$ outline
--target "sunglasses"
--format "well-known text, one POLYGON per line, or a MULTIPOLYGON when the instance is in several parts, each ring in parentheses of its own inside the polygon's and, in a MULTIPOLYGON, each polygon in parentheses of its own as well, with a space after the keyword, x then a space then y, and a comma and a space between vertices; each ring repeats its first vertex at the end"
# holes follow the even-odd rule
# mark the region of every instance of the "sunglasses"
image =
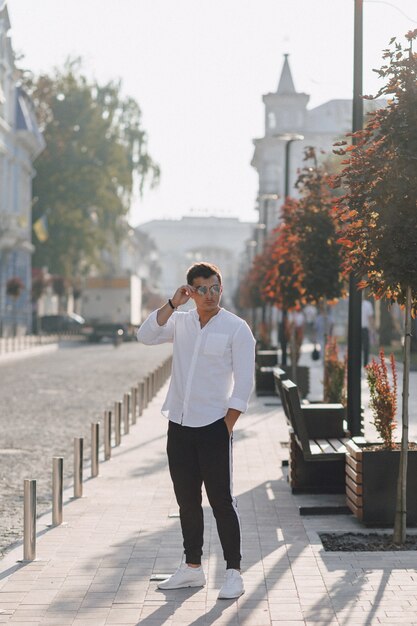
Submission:
POLYGON ((195 287, 195 293, 201 296, 202 296, 206 295, 209 290, 211 296, 218 295, 220 292, 220 285, 218 284, 214 284, 209 287, 205 286, 203 286, 195 287))

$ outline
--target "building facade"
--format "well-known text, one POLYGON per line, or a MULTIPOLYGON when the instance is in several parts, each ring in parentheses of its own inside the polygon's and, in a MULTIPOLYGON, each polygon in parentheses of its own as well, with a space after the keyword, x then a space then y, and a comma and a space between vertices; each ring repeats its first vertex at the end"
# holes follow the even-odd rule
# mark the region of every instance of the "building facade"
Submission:
MULTIPOLYGON (((312 146, 316 148, 318 155, 321 150, 325 152, 324 158, 331 157, 333 144, 352 129, 352 101, 348 99, 331 100, 311 109, 307 108, 310 96, 305 93, 296 91, 287 55, 286 53, 277 89, 274 93, 269 93, 263 96, 265 111, 265 133, 263 137, 254 140, 254 153, 251 165, 257 170, 259 181, 258 204, 259 222, 265 225, 268 232, 279 222, 279 210, 283 203, 286 189, 286 178, 289 195, 296 196, 295 184, 298 169, 303 165, 302 160, 305 147, 312 146)), ((383 106, 384 102, 366 100, 364 104, 366 113, 383 106)))
POLYGON ((234 296, 238 285, 242 263, 245 253, 247 240, 251 237, 253 224, 248 222, 242 222, 235 218, 201 217, 188 216, 178 220, 156 220, 140 225, 136 230, 148 235, 155 245, 155 251, 160 269, 159 292, 166 298, 172 297, 178 287, 185 283, 185 276, 187 268, 197 261, 208 261, 214 263, 221 269, 224 288, 223 298, 222 302, 226 308, 234 310, 234 296))
POLYGON ((44 140, 38 128, 31 101, 19 85, 11 42, 9 35, 10 23, 5 0, 0 0, 0 334, 9 334, 13 332, 26 332, 31 326, 31 255, 33 251, 31 240, 32 225, 31 221, 33 162, 44 148, 44 140), (12 297, 7 294, 7 285, 11 278, 20 279, 23 289, 19 297, 12 297))

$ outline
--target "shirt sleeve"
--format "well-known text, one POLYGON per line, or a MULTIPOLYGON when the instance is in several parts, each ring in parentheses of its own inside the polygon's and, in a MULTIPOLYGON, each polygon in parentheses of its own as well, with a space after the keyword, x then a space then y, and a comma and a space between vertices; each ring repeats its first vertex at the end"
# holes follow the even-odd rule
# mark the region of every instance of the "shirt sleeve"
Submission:
POLYGON ((228 408, 235 409, 243 413, 247 410, 250 397, 254 384, 255 356, 255 340, 247 324, 243 323, 234 335, 232 342, 232 355, 234 384, 231 396, 228 402, 228 408))
POLYGON ((157 311, 153 311, 140 327, 137 333, 137 341, 146 345, 155 345, 172 342, 174 338, 175 320, 176 312, 173 313, 165 325, 160 326, 157 321, 157 311))

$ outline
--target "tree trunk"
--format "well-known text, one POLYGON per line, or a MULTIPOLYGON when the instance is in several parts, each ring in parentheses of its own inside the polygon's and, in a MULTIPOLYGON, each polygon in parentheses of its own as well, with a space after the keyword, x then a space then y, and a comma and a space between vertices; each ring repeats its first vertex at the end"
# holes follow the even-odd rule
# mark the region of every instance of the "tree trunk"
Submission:
POLYGON ((410 357, 411 331, 411 302, 412 300, 411 287, 408 285, 406 295, 405 325, 403 372, 402 416, 402 427, 401 448, 397 489, 396 509, 394 526, 393 541, 395 545, 403 545, 406 539, 406 529, 407 507, 406 497, 407 479, 408 443, 409 420, 408 415, 409 383, 410 357))
POLYGON ((411 344, 410 348, 411 352, 417 352, 417 319, 415 318, 413 319, 412 320, 412 329, 411 344))

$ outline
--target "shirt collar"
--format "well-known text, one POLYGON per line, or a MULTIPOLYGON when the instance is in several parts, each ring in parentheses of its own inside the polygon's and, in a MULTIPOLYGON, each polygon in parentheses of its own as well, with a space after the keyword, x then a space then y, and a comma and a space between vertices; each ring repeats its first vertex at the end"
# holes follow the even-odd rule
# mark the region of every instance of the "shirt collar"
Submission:
MULTIPOLYGON (((195 308, 190 311, 194 318, 198 323, 200 323, 198 314, 197 309, 198 308, 195 308)), ((216 315, 215 315, 209 320, 208 324, 213 320, 219 317, 219 315, 223 313, 224 309, 223 307, 220 307, 220 309, 216 315)))

